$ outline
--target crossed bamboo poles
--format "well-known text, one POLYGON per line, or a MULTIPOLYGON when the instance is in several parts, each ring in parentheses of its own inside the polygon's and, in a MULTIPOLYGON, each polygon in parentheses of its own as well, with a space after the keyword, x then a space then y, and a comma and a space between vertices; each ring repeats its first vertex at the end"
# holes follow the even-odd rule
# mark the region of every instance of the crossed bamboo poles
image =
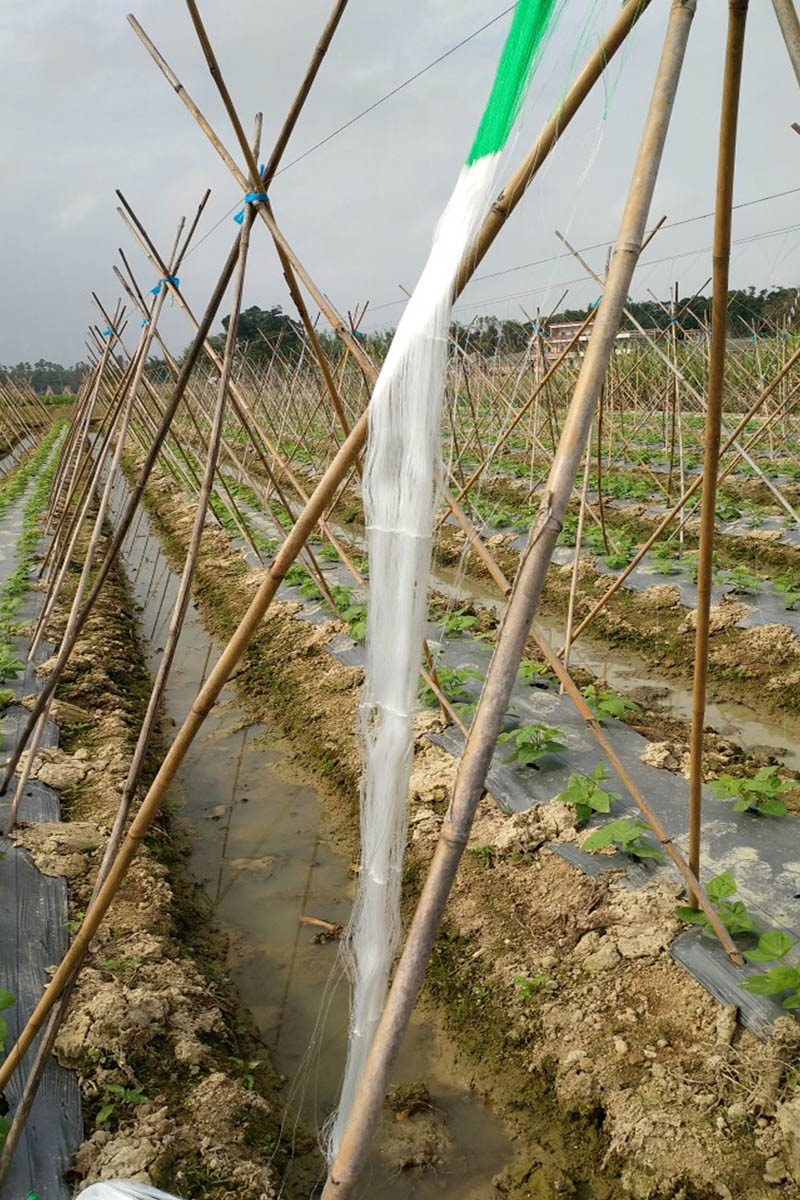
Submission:
MULTIPOLYGON (((570 494, 576 466, 582 452, 587 419, 591 418, 621 313, 625 292, 637 258, 656 167, 668 121, 670 104, 653 105, 647 127, 652 141, 644 141, 641 153, 650 170, 638 192, 633 188, 626 216, 593 335, 581 371, 549 483, 550 490, 534 529, 512 596, 462 764, 459 780, 471 773, 471 787, 479 783, 480 763, 495 741, 491 734, 492 711, 498 704, 494 677, 503 676, 516 654, 517 663, 523 648, 519 643, 522 630, 529 624, 559 524, 559 509, 563 512, 570 494)), ((364 441, 366 417, 362 416, 351 430, 278 555, 244 619, 201 692, 142 805, 110 873, 88 913, 83 926, 32 1019, 27 1044, 81 957, 114 894, 114 879, 120 879, 159 804, 160 799, 181 758, 271 600, 286 569, 324 511, 325 503, 353 464, 364 441)), ((370 1099, 380 1088, 380 1070, 372 1076, 359 1101, 359 1117, 356 1142, 350 1141, 342 1163, 337 1162, 337 1174, 328 1181, 328 1194, 346 1195, 356 1175, 365 1132, 371 1121, 370 1099)), ((673 5, 665 51, 658 80, 674 93, 694 4, 689 0, 681 0, 673 5)), ((123 535, 127 531, 146 478, 165 439, 169 423, 186 388, 192 365, 183 364, 171 402, 167 405, 132 500, 125 514, 123 535)), ((287 260, 324 312, 339 317, 329 306, 320 304, 320 296, 276 226, 268 204, 260 204, 258 211, 287 260)), ((496 208, 477 240, 472 262, 475 266, 517 201, 508 201, 512 188, 496 208)), ((643 5, 629 3, 615 23, 604 49, 606 58, 612 54, 641 12, 643 5)), ((445 836, 435 861, 450 857, 443 876, 439 868, 439 892, 451 866, 453 871, 460 855, 460 839, 445 836)), ((350 331, 341 323, 336 330, 369 379, 375 373, 350 331)), ((187 359, 194 361, 221 297, 221 289, 218 285, 187 359)), ((8 1057, 0 1087, 18 1061, 25 1034, 8 1057)), ((452 830, 460 794, 458 783, 447 826, 452 830)), ((404 952, 390 997, 390 1006, 407 959, 404 952)), ((105 561, 122 540, 118 529, 105 561)), ((376 1043, 375 1054, 386 1057, 386 1045, 376 1043)), ((470 267, 463 268, 459 280, 462 287, 470 267)), ((230 255, 222 276, 233 271, 230 255)), ((562 125, 554 131, 560 135, 568 103, 561 112, 562 125)), ((413 953, 420 962, 420 942, 416 943, 413 953)), ((705 907, 707 902, 697 886, 698 900, 705 907)), ((90 604, 98 589, 96 584, 86 603, 90 604)), ((532 175, 531 169, 516 199, 532 175)), ((427 886, 422 900, 431 893, 427 886)), ((575 89, 568 99, 575 101, 575 89)), ((530 155, 524 169, 530 169, 530 155)), ((439 921, 434 911, 434 926, 439 921)))

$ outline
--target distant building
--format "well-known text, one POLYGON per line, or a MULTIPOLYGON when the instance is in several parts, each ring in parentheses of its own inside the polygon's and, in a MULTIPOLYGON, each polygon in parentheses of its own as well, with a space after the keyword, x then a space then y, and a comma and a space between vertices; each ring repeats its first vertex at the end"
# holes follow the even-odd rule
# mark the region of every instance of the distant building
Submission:
MULTIPOLYGON (((581 328, 583 321, 556 322, 550 325, 545 345, 545 353, 548 360, 555 360, 567 347, 581 328)), ((652 329, 642 333, 637 330, 621 329, 616 336, 617 347, 623 351, 631 351, 635 345, 646 343, 648 336, 656 340, 665 331, 657 329, 652 329)), ((568 356, 570 360, 581 357, 589 340, 592 326, 590 325, 579 336, 568 356)))

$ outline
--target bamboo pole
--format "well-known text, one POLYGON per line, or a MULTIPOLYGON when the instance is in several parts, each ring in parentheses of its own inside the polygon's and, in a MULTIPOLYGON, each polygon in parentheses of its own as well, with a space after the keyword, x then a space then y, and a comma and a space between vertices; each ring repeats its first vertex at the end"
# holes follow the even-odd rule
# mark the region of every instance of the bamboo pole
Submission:
POLYGON ((695 8, 695 0, 673 0, 662 55, 618 238, 608 272, 606 288, 589 341, 548 482, 547 492, 530 534, 483 687, 435 852, 344 1132, 322 1194, 322 1200, 343 1200, 352 1195, 366 1158, 370 1138, 382 1107, 389 1073, 415 1003, 444 910, 481 796, 556 540, 585 445, 641 245, 695 8))
POLYGON ((800 22, 794 5, 793 0, 773 0, 774 9, 798 83, 800 85, 800 22))
MULTIPOLYGON (((85 917, 74 939, 23 1030, 0 1067, 0 1092, 6 1085, 87 950, 161 804, 163 798, 198 731, 251 640, 288 569, 314 529, 329 500, 365 443, 368 418, 366 409, 343 442, 286 539, 233 635, 209 674, 166 755, 123 842, 112 869, 85 917)), ((628 0, 569 90, 566 97, 480 229, 463 262, 454 292, 459 294, 565 128, 651 0, 628 0)), ((238 240, 224 267, 192 345, 188 351, 162 423, 79 620, 79 634, 130 525, 156 457, 231 276, 237 256, 238 240)), ((47 681, 20 739, 22 746, 53 689, 47 681)), ((357 341, 335 326, 360 364, 372 365, 357 341)), ((0 790, 2 795, 19 758, 19 745, 7 766, 0 790)), ((694 0, 682 0, 678 7, 694 9, 694 0)), ((68 658, 72 645, 63 647, 58 658, 68 658)), ((259 205, 259 214, 266 220, 266 205, 259 205)), ((322 297, 325 315, 332 307, 322 297)), ((270 172, 264 171, 265 184, 270 172)))
MULTIPOLYGON (((724 376, 728 325, 728 296, 735 159, 744 40, 749 0, 728 0, 728 26, 718 152, 713 259, 712 314, 704 460, 698 560, 696 627, 690 744, 689 815, 689 865, 695 876, 699 876, 703 769, 703 737, 707 685, 717 479, 720 453, 724 376)), ((689 903, 697 908, 697 896, 692 890, 689 903)))
POLYGON ((577 523, 575 547, 571 577, 565 640, 564 668, 568 670, 569 662, 569 650, 571 646, 571 632, 573 625, 580 561, 582 537, 586 507, 591 465, 591 428, 587 437, 585 460, 584 477, 577 523))

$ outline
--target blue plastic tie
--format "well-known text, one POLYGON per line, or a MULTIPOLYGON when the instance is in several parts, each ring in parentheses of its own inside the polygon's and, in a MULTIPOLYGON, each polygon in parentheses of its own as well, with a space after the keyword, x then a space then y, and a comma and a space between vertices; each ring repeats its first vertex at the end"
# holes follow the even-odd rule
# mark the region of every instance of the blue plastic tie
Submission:
POLYGON ((592 309, 596 309, 599 305, 602 299, 602 293, 601 295, 597 297, 597 298, 591 306, 592 309))
POLYGON ((171 283, 177 288, 180 283, 179 277, 175 276, 171 276, 167 277, 163 277, 155 287, 150 289, 152 295, 157 296, 161 290, 161 289, 164 284, 171 283))
POLYGON ((143 328, 150 323, 150 319, 149 318, 145 318, 141 323, 140 328, 143 328))
POLYGON ((112 327, 109 326, 109 327, 104 330, 102 334, 103 337, 106 337, 115 332, 112 327))
MULTIPOLYGON (((249 192, 244 199, 244 204, 257 203, 268 203, 268 195, 264 192, 249 192)), ((244 206, 240 211, 235 214, 233 219, 238 224, 242 225, 244 217, 244 206)), ((263 165, 260 170, 263 172, 263 165)))

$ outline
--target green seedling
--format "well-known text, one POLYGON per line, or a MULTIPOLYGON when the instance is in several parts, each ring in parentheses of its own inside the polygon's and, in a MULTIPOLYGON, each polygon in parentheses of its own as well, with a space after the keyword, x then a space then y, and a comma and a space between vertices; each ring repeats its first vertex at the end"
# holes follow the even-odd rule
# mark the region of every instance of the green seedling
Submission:
POLYGON ((578 519, 576 515, 572 513, 568 513, 564 516, 562 528, 557 541, 557 545, 568 547, 574 547, 577 539, 577 531, 578 519))
POLYGON ((321 598, 321 594, 315 582, 310 576, 306 575, 299 587, 300 593, 305 599, 312 600, 316 600, 321 598))
POLYGON ((762 767, 752 778, 724 775, 711 782, 711 787, 719 798, 736 798, 733 808, 735 812, 753 811, 761 815, 780 817, 787 813, 787 808, 780 795, 794 787, 793 783, 782 781, 777 777, 777 766, 762 767))
POLYGON ((523 1001, 528 999, 543 988, 546 985, 551 982, 548 976, 544 973, 540 973, 531 978, 521 976, 515 976, 513 982, 517 989, 518 998, 523 1001))
POLYGON ((628 712, 641 712, 640 706, 610 689, 598 689, 595 685, 591 684, 582 689, 582 693, 592 711, 597 718, 601 720, 610 717, 623 719, 628 712))
MULTIPOLYGON (((746 933, 754 934, 759 931, 744 902, 740 900, 735 901, 729 900, 737 891, 737 886, 730 872, 725 871, 709 881, 706 887, 706 893, 710 902, 715 908, 722 924, 733 935, 746 933)), ((716 936, 708 919, 702 911, 689 906, 680 906, 675 909, 675 916, 686 923, 701 926, 705 934, 716 936)))
POLYGON ((715 507, 715 515, 718 520, 725 522, 729 522, 737 520, 742 515, 739 506, 731 499, 725 496, 718 496, 715 507))
POLYGON ((581 844, 581 850, 592 854, 615 844, 622 852, 636 859, 647 859, 663 861, 664 857, 663 852, 644 837, 645 833, 652 832, 648 824, 638 819, 620 818, 607 823, 588 836, 581 844))
POLYGON ((555 676, 546 664, 540 663, 533 660, 523 660, 520 665, 519 674, 523 681, 531 686, 543 686, 547 684, 554 684, 558 681, 555 676))
POLYGON ((782 1001, 782 1007, 787 1010, 800 1009, 800 966, 792 966, 783 964, 763 973, 745 980, 740 984, 741 988, 757 995, 773 995, 786 991, 790 992, 782 1001))
MULTIPOLYGON (((468 715, 475 708, 477 701, 470 690, 465 685, 469 679, 482 680, 480 673, 469 667, 453 668, 438 666, 436 672, 441 691, 461 715, 468 715)), ((435 707, 438 701, 433 689, 424 683, 420 685, 418 696, 425 707, 435 707)))
POLYGON ((783 960, 796 941, 791 935, 779 930, 772 930, 764 933, 760 936, 758 946, 755 950, 745 951, 744 955, 747 960, 753 962, 777 962, 783 960))
POLYGON ((592 527, 588 530, 584 529, 583 542, 591 553, 599 555, 605 554, 606 550, 605 542, 603 537, 602 530, 596 527, 592 527))
POLYGON ((231 1062, 243 1071, 242 1081, 245 1088, 250 1091, 254 1090, 255 1084, 255 1077, 254 1072, 263 1064, 264 1060, 244 1060, 236 1057, 232 1057, 231 1062))
POLYGON ((677 575, 680 571, 680 565, 675 559, 665 555, 654 555, 651 564, 655 573, 665 576, 677 575))
POLYGON ((14 648, 10 643, 0 643, 0 677, 4 680, 13 679, 17 678, 20 672, 24 669, 24 665, 18 657, 14 648))
POLYGON ((350 591, 344 586, 333 584, 329 589, 331 597, 334 603, 339 610, 346 608, 351 604, 352 600, 350 591))
POLYGON ((347 623, 350 635, 356 642, 362 642, 366 636, 367 622, 367 607, 365 603, 356 603, 348 606, 342 613, 342 619, 347 623))
MULTIPOLYGON (((4 988, 0 988, 0 1011, 6 1010, 16 1005, 16 999, 13 994, 4 988)), ((5 1053, 5 1043, 8 1032, 8 1026, 6 1020, 0 1016, 0 1053, 5 1053)))
POLYGON ((578 822, 583 825, 594 812, 606 814, 610 812, 612 802, 621 798, 619 794, 609 792, 599 785, 610 777, 606 772, 604 762, 601 760, 589 776, 576 773, 571 774, 567 787, 557 798, 574 806, 578 822))
POLYGON ((486 845, 476 848, 473 853, 479 866, 482 870, 490 870, 494 868, 497 854, 496 848, 492 845, 486 845))
POLYGON ((699 557, 697 553, 689 553, 683 555, 679 561, 680 567, 685 571, 687 576, 690 581, 696 583, 698 578, 699 566, 699 557))
POLYGON ((618 539, 616 547, 604 555, 604 562, 609 569, 615 570, 625 568, 633 558, 637 549, 637 543, 631 538, 623 536, 618 539))
POLYGON ((95 1119, 96 1126, 103 1128, 107 1127, 112 1117, 120 1105, 130 1105, 134 1106, 149 1102, 149 1098, 144 1094, 140 1088, 127 1088, 117 1084, 107 1084, 105 1091, 105 1101, 101 1107, 95 1119))
POLYGON ((743 567, 739 566, 729 570, 724 581, 735 594, 750 595, 758 594, 763 589, 764 579, 743 567))
POLYGON ((447 614, 444 620, 444 628, 443 632, 445 637, 459 637, 465 632, 475 629, 478 625, 478 619, 473 615, 468 613, 463 608, 447 614))
POLYGON ((500 742, 513 744, 513 750, 505 761, 518 763, 525 766, 534 765, 546 754, 564 751, 567 747, 562 740, 563 734, 558 729, 536 723, 530 723, 500 734, 498 740, 500 742))
POLYGON ((800 577, 789 571, 779 574, 773 578, 773 584, 776 590, 782 597, 787 610, 796 608, 800 601, 800 577))

